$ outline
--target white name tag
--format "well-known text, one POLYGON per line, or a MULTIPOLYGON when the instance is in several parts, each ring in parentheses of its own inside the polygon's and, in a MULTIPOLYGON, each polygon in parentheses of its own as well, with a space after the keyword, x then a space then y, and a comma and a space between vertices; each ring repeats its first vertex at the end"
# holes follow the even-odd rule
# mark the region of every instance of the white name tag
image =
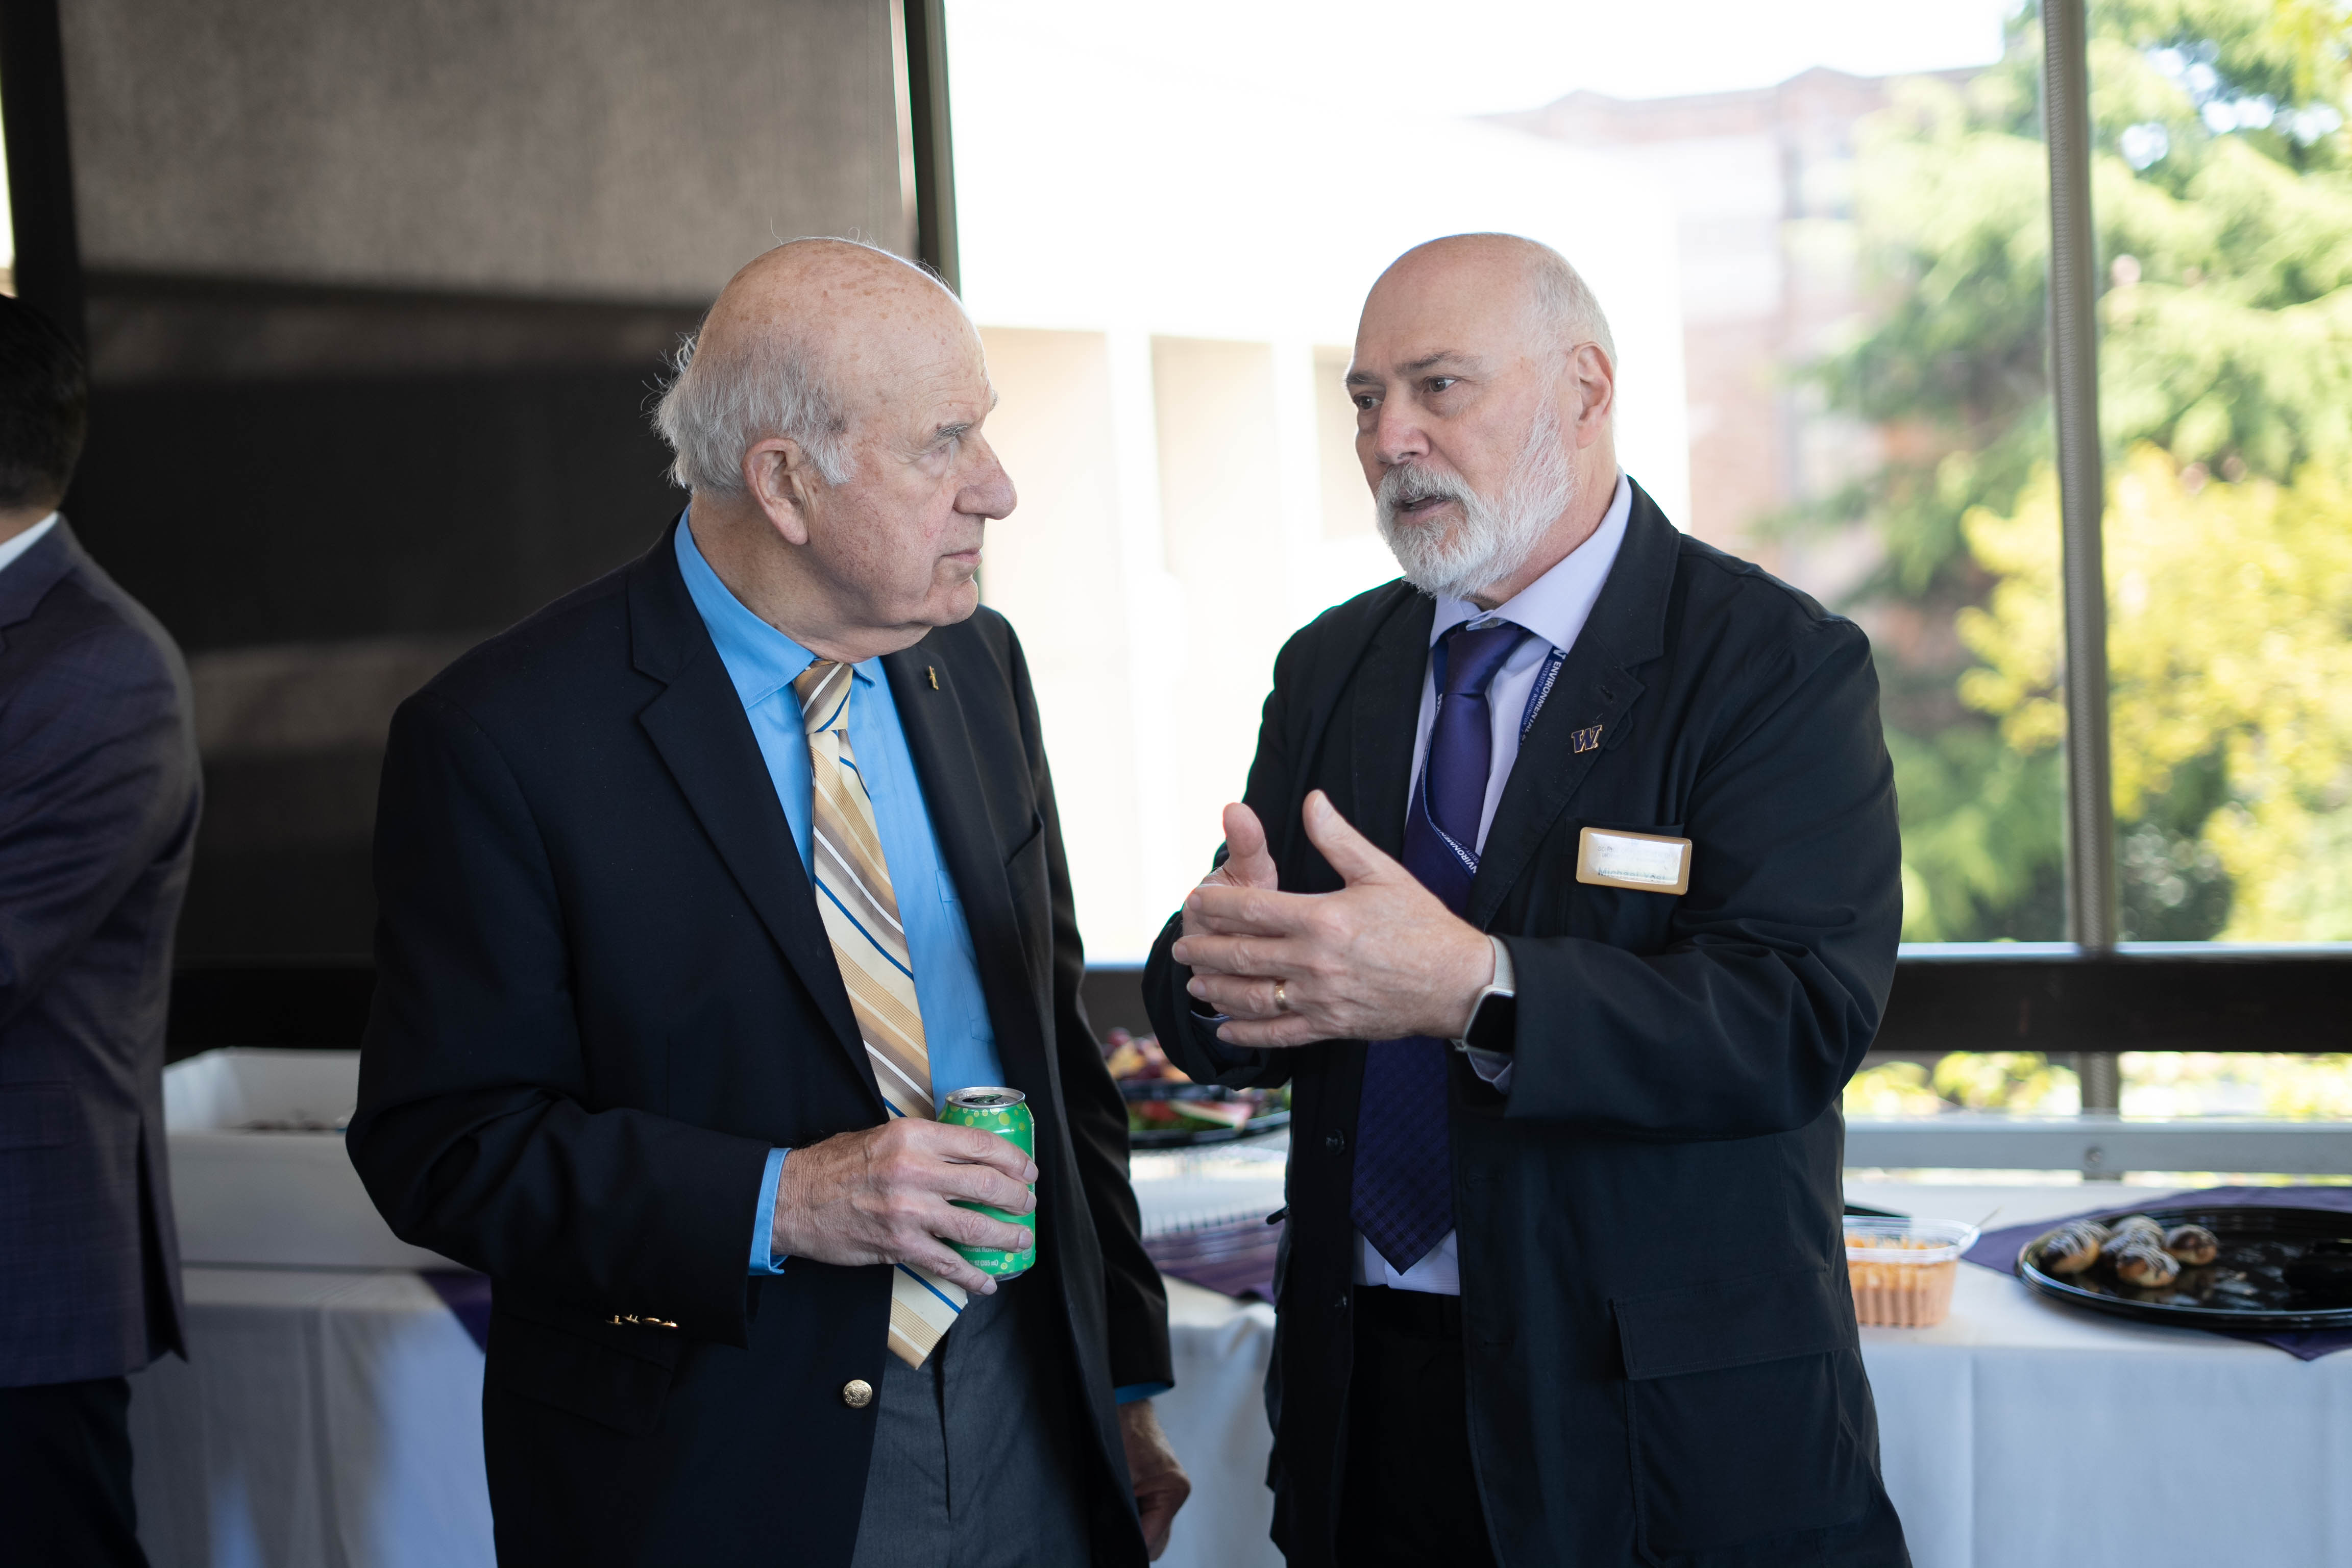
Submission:
POLYGON ((1692 854, 1691 839, 1590 827, 1580 830, 1576 880, 1588 884, 1680 895, 1687 890, 1692 854))

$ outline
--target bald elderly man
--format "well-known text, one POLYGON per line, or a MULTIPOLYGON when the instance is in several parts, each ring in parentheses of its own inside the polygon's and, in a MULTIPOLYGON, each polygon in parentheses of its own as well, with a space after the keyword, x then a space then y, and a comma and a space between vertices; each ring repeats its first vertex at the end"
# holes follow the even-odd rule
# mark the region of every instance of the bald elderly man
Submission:
POLYGON ((880 251, 833 240, 785 244, 746 267, 715 303, 657 412, 691 503, 645 556, 474 649, 400 708, 386 758, 377 826, 378 984, 349 1150, 392 1228, 493 1279, 483 1430, 500 1562, 509 1564, 1138 1564, 1157 1554, 1188 1488, 1148 1403, 1171 1383, 1164 1293, 1140 1244, 1123 1110, 1077 998, 1082 961, 1054 795, 1020 643, 975 590, 985 526, 1013 511, 1015 490, 982 433, 993 399, 977 332, 936 279, 880 251), (1034 1113, 1034 1162, 999 1136, 932 1120, 953 1090, 1012 1086, 1034 1113), (956 1203, 1034 1217, 1033 1266, 996 1279, 954 1247, 1025 1249, 1029 1232, 956 1203))
POLYGON ((1294 1087, 1287 1237, 1269 1406, 1276 1426, 1275 1532, 1292 1563, 1882 1567, 1908 1561, 1879 1477, 1875 1426, 1842 1252, 1840 1091, 1873 1037, 1893 973, 1900 909, 1895 805, 1867 641, 1855 626, 1756 568, 1681 534, 1619 468, 1612 437, 1617 361, 1605 317, 1583 281, 1556 252, 1512 236, 1461 236, 1409 251, 1373 287, 1348 373, 1360 462, 1404 578, 1325 613, 1281 652, 1244 803, 1226 807, 1219 866, 1162 933, 1147 975, 1148 999, 1168 1054, 1201 1079, 1294 1087))

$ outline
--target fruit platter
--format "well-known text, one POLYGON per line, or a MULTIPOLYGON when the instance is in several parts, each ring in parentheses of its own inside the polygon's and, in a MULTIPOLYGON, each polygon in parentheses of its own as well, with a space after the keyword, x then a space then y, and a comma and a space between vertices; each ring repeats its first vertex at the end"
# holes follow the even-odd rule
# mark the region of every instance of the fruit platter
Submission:
POLYGON ((1286 1126, 1290 1121, 1289 1089, 1235 1089, 1195 1082, 1169 1061, 1154 1036, 1135 1036, 1124 1028, 1112 1028, 1105 1040, 1106 1060, 1126 1102, 1131 1147, 1138 1149, 1180 1148, 1219 1143, 1266 1133, 1286 1126))

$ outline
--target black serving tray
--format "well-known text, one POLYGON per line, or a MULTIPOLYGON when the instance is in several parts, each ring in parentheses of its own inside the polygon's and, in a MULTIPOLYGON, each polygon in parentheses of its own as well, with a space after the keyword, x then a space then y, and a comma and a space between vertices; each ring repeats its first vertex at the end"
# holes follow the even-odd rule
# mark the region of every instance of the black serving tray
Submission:
POLYGON ((2094 1216, 2107 1225, 2133 1214, 2144 1214, 2168 1230, 2180 1224, 2200 1224, 2214 1233, 2220 1245, 2214 1264, 2183 1270, 2173 1285, 2158 1289, 2143 1289, 2120 1281, 2104 1257, 2084 1274, 2063 1277, 2045 1273, 2032 1259, 2053 1227, 2038 1235, 2020 1250, 2014 1269, 2019 1279, 2035 1292, 2068 1305, 2144 1321, 2214 1330, 2270 1331, 2352 1328, 2352 1214, 2294 1207, 2163 1207, 2116 1210, 2094 1216))
MULTIPOLYGON (((1286 1108, 1255 1114, 1240 1128, 1213 1126, 1130 1130, 1130 1148, 1141 1150, 1198 1147, 1252 1138, 1289 1125, 1291 1111, 1286 1108)), ((1124 1100, 1227 1100, 1240 1098, 1235 1092, 1217 1085, 1171 1080, 1121 1080, 1119 1087, 1124 1100)))

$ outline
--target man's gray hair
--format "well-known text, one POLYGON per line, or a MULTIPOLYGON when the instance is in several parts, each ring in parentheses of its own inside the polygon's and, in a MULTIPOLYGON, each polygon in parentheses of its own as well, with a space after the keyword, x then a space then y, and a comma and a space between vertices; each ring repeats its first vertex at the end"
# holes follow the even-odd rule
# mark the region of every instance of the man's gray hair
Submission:
POLYGON ((1608 321, 1593 291, 1574 267, 1552 247, 1521 236, 1483 232, 1460 237, 1509 242, 1525 258, 1533 287, 1537 309, 1548 324, 1558 332, 1563 351, 1587 342, 1597 343, 1615 366, 1616 352, 1608 321))
POLYGON ((702 352, 699 331, 683 340, 654 416, 656 426, 675 455, 669 474, 676 484, 691 491, 730 496, 744 494, 743 455, 754 443, 773 436, 797 441, 825 484, 838 484, 848 477, 847 415, 808 342, 781 332, 744 332, 724 354, 702 352))

